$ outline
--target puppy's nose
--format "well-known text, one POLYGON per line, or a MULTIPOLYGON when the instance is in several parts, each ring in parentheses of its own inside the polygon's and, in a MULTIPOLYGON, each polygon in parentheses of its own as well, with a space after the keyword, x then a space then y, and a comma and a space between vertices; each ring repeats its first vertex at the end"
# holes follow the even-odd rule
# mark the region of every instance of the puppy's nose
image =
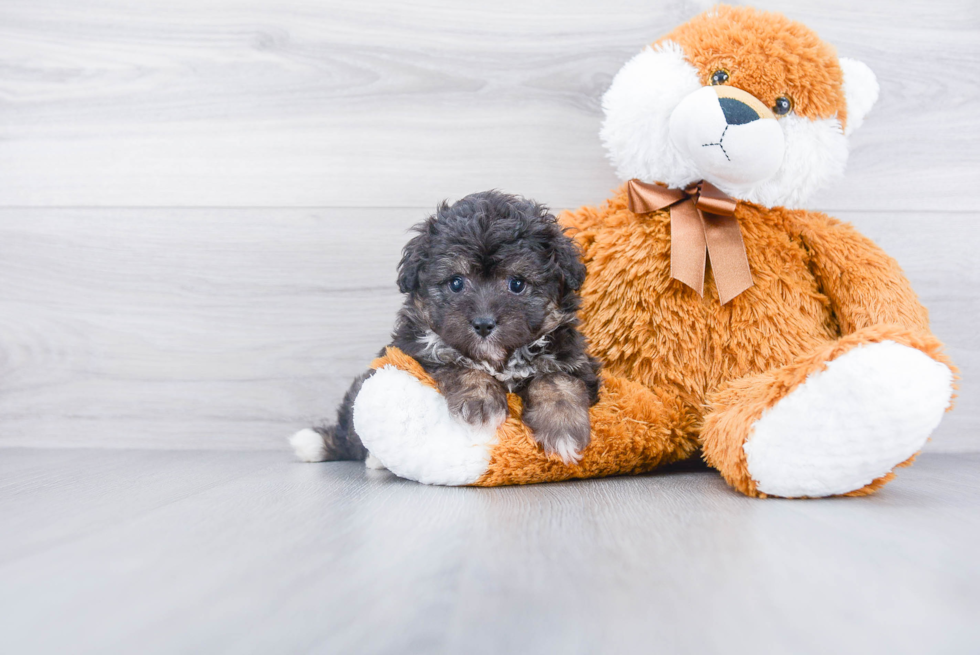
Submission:
POLYGON ((494 319, 489 317, 482 317, 471 320, 471 324, 473 328, 481 337, 485 338, 495 329, 496 323, 494 319))
POLYGON ((738 125, 750 123, 760 118, 759 114, 752 107, 738 99, 726 97, 720 97, 719 103, 723 112, 728 125, 738 125))

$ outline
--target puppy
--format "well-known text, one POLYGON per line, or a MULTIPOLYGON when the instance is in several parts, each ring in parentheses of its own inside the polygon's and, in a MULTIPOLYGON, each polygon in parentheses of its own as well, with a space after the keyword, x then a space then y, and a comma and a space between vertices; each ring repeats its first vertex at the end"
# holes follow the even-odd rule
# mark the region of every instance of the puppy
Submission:
MULTIPOLYGON (((438 383, 452 414, 471 425, 495 429, 508 417, 507 392, 517 393, 523 401, 523 418, 544 450, 568 463, 578 461, 590 438, 589 407, 598 401, 599 363, 586 353, 586 341, 578 329, 579 290, 587 273, 577 247, 544 206, 516 196, 490 191, 470 195, 449 206, 445 201, 432 216, 412 229, 418 234, 405 246, 398 268, 398 287, 407 297, 397 319, 390 344, 416 359, 438 383)), ((353 427, 352 407, 363 382, 374 372, 370 371, 356 379, 341 402, 336 425, 298 432, 291 440, 299 458, 309 461, 352 459, 372 461, 353 427)))

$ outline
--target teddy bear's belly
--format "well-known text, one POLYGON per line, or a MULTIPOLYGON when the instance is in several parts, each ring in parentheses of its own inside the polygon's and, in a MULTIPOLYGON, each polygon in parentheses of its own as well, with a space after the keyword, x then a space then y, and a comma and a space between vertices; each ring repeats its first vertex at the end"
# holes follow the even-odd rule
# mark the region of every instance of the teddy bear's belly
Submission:
POLYGON ((607 372, 633 380, 652 388, 673 387, 693 407, 700 407, 708 395, 726 381, 784 365, 823 342, 840 336, 827 297, 822 294, 806 264, 804 251, 787 238, 771 239, 753 249, 757 234, 745 235, 754 285, 724 306, 720 305, 709 265, 703 297, 670 276, 669 235, 638 234, 634 227, 629 234, 600 234, 588 250, 589 273, 583 290, 582 328, 589 340, 592 354, 601 359, 607 372))

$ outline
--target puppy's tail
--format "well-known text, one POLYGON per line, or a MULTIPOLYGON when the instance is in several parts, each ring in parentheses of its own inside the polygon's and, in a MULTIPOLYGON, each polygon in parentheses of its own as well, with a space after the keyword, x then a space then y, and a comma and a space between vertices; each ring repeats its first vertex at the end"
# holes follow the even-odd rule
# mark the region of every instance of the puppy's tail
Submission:
POLYGON ((370 370, 355 379, 346 393, 337 411, 337 422, 334 426, 308 428, 295 433, 289 440, 295 452, 300 459, 307 462, 314 462, 344 460, 355 460, 364 461, 368 454, 355 430, 353 422, 353 406, 362 385, 375 371, 370 370))
POLYGON ((365 460, 368 451, 361 445, 359 439, 353 442, 335 426, 302 429, 290 437, 289 441, 299 459, 306 462, 315 462, 345 460, 365 460))

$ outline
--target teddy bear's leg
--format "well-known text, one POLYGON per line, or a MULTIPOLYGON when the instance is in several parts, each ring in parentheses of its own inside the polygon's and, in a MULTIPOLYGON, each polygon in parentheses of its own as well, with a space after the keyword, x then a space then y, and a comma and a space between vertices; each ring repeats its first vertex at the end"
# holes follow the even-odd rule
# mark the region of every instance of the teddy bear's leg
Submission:
POLYGON ((733 381, 713 395, 701 434, 704 457, 736 489, 751 496, 810 497, 871 493, 891 479, 894 467, 909 462, 922 447, 951 403, 954 375, 933 336, 896 327, 873 326, 823 346, 783 368, 733 381))
POLYGON ((560 458, 545 455, 521 420, 522 407, 518 396, 509 395, 509 415, 496 431, 477 429, 450 416, 445 398, 437 391, 434 382, 413 359, 392 348, 372 365, 378 371, 365 382, 354 405, 354 423, 359 436, 372 455, 398 476, 429 484, 493 486, 543 482, 648 471, 659 465, 691 457, 697 450, 696 416, 672 394, 661 390, 657 393, 630 381, 609 376, 604 377, 600 400, 589 412, 593 435, 578 464, 564 464, 560 458))

